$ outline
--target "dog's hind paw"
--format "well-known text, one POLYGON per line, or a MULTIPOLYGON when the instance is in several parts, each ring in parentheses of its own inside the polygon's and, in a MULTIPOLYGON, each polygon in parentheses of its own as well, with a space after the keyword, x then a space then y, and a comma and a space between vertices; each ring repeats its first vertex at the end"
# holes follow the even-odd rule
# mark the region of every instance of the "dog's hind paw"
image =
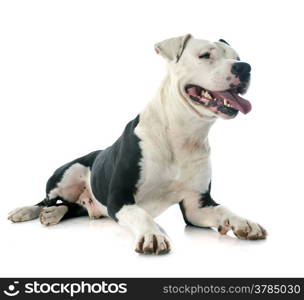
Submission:
POLYGON ((260 225, 256 223, 242 218, 237 216, 233 216, 225 220, 222 225, 219 226, 218 231, 222 234, 226 234, 231 228, 234 234, 234 235, 240 239, 254 240, 265 239, 267 235, 267 231, 260 225))
POLYGON ((21 222, 30 220, 38 218, 42 208, 38 206, 28 206, 24 207, 18 208, 12 211, 8 214, 8 219, 12 221, 13 222, 21 222))
POLYGON ((142 235, 137 239, 135 251, 139 253, 148 254, 164 254, 169 252, 170 250, 170 244, 168 239, 164 234, 160 233, 149 233, 151 234, 146 234, 142 235))
POLYGON ((64 205, 60 205, 62 206, 52 206, 43 208, 41 212, 39 217, 41 224, 48 226, 50 225, 54 225, 58 224, 63 217, 67 212, 68 211, 68 207, 64 205))

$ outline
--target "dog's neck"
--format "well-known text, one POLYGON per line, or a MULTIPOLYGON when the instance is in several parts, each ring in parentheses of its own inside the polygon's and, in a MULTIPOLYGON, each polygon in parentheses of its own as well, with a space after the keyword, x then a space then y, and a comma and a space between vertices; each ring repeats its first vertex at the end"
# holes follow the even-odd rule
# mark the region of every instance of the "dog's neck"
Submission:
POLYGON ((168 74, 163 81, 156 95, 141 114, 141 123, 148 125, 147 130, 155 132, 155 135, 160 135, 165 131, 172 141, 184 142, 181 140, 185 139, 188 141, 194 139, 198 140, 202 142, 206 141, 210 128, 215 122, 216 118, 211 118, 207 116, 197 114, 192 108, 191 106, 184 97, 179 89, 179 83, 177 82, 168 74))

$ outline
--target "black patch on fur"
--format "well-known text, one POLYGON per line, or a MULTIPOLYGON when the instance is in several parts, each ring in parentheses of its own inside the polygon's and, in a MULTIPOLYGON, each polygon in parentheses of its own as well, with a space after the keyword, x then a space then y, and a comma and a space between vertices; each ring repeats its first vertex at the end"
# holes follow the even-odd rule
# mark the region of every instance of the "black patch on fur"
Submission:
MULTIPOLYGON (((215 202, 212 198, 210 194, 211 190, 211 182, 210 182, 208 187, 208 191, 205 193, 201 194, 201 198, 199 200, 199 204, 198 209, 210 206, 218 206, 219 204, 215 202)), ((187 225, 196 227, 196 225, 193 225, 187 218, 186 213, 186 209, 184 206, 183 202, 182 200, 179 204, 184 220, 187 225)))
POLYGON ((208 191, 205 193, 201 194, 201 197, 199 201, 200 205, 199 208, 201 208, 211 206, 218 206, 219 204, 215 202, 212 198, 210 194, 211 190, 211 181, 209 184, 208 191))
POLYGON ((136 192, 136 187, 140 174, 140 169, 139 162, 142 156, 139 144, 140 140, 134 133, 134 130, 139 122, 139 115, 135 119, 128 123, 120 138, 110 147, 101 152, 96 158, 92 167, 91 180, 92 191, 97 200, 107 207, 109 215, 115 220, 117 221, 115 214, 121 209, 123 205, 135 204, 134 195, 136 192))
POLYGON ((230 46, 230 44, 223 39, 219 39, 219 41, 226 44, 230 46))
POLYGON ((67 206, 68 210, 67 213, 63 216, 62 220, 77 217, 84 216, 88 216, 88 213, 86 209, 80 205, 76 203, 70 203, 65 201, 64 200, 62 204, 58 204, 55 206, 59 206, 63 205, 67 206))
MULTIPOLYGON (((64 165, 57 169, 47 182, 46 189, 47 196, 51 190, 55 188, 62 179, 66 170, 70 168, 73 164, 78 163, 91 169, 91 183, 92 191, 97 200, 107 207, 109 215, 117 221, 115 214, 120 210, 123 205, 135 204, 134 195, 136 192, 136 185, 138 181, 140 172, 139 162, 142 156, 139 145, 140 139, 134 134, 134 130, 139 122, 139 114, 135 119, 128 123, 120 138, 111 146, 104 150, 98 150, 76 159, 64 165)), ((76 203, 72 203, 60 196, 50 200, 46 195, 46 199, 35 205, 42 206, 65 205, 68 207, 68 211, 64 217, 65 219, 84 215, 88 215, 86 209, 76 203), (64 203, 56 204, 59 199, 64 203)))
POLYGON ((35 205, 36 206, 43 207, 47 207, 55 205, 58 199, 56 198, 55 198, 51 200, 46 197, 45 199, 35 205))
POLYGON ((186 216, 185 208, 183 204, 183 201, 181 201, 180 203, 179 201, 179 205, 183 216, 183 218, 186 224, 190 226, 195 226, 191 223, 190 223, 186 216))

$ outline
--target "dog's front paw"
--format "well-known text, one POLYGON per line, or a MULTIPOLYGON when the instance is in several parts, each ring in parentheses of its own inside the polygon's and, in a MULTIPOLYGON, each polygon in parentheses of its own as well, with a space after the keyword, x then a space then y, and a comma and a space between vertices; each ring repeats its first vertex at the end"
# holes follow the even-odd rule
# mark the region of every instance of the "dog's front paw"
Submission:
POLYGON ((160 233, 148 233, 150 234, 146 234, 142 235, 137 239, 135 251, 139 253, 150 254, 164 254, 169 252, 170 250, 170 244, 168 239, 164 234, 160 233))
POLYGON ((41 212, 39 217, 41 224, 48 226, 51 225, 55 225, 59 223, 68 210, 67 206, 63 205, 61 206, 52 206, 43 208, 41 212))
POLYGON ((41 207, 37 206, 28 206, 24 207, 18 208, 9 213, 8 218, 10 220, 13 222, 22 222, 38 218, 39 214, 41 210, 41 207))
POLYGON ((266 231, 261 225, 237 216, 232 216, 232 217, 225 219, 221 225, 218 228, 219 233, 224 234, 226 234, 231 228, 233 232, 239 239, 257 240, 260 239, 265 239, 267 235, 266 231))

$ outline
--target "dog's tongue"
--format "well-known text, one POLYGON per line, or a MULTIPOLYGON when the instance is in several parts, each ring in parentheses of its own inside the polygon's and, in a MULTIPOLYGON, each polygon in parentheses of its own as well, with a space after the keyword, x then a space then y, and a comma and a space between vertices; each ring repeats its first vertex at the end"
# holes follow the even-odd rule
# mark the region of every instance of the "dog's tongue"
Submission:
POLYGON ((252 107, 250 102, 247 100, 241 97, 236 93, 230 92, 231 91, 227 91, 225 92, 211 92, 217 97, 221 97, 227 99, 232 106, 240 111, 244 114, 246 114, 250 112, 252 107))

